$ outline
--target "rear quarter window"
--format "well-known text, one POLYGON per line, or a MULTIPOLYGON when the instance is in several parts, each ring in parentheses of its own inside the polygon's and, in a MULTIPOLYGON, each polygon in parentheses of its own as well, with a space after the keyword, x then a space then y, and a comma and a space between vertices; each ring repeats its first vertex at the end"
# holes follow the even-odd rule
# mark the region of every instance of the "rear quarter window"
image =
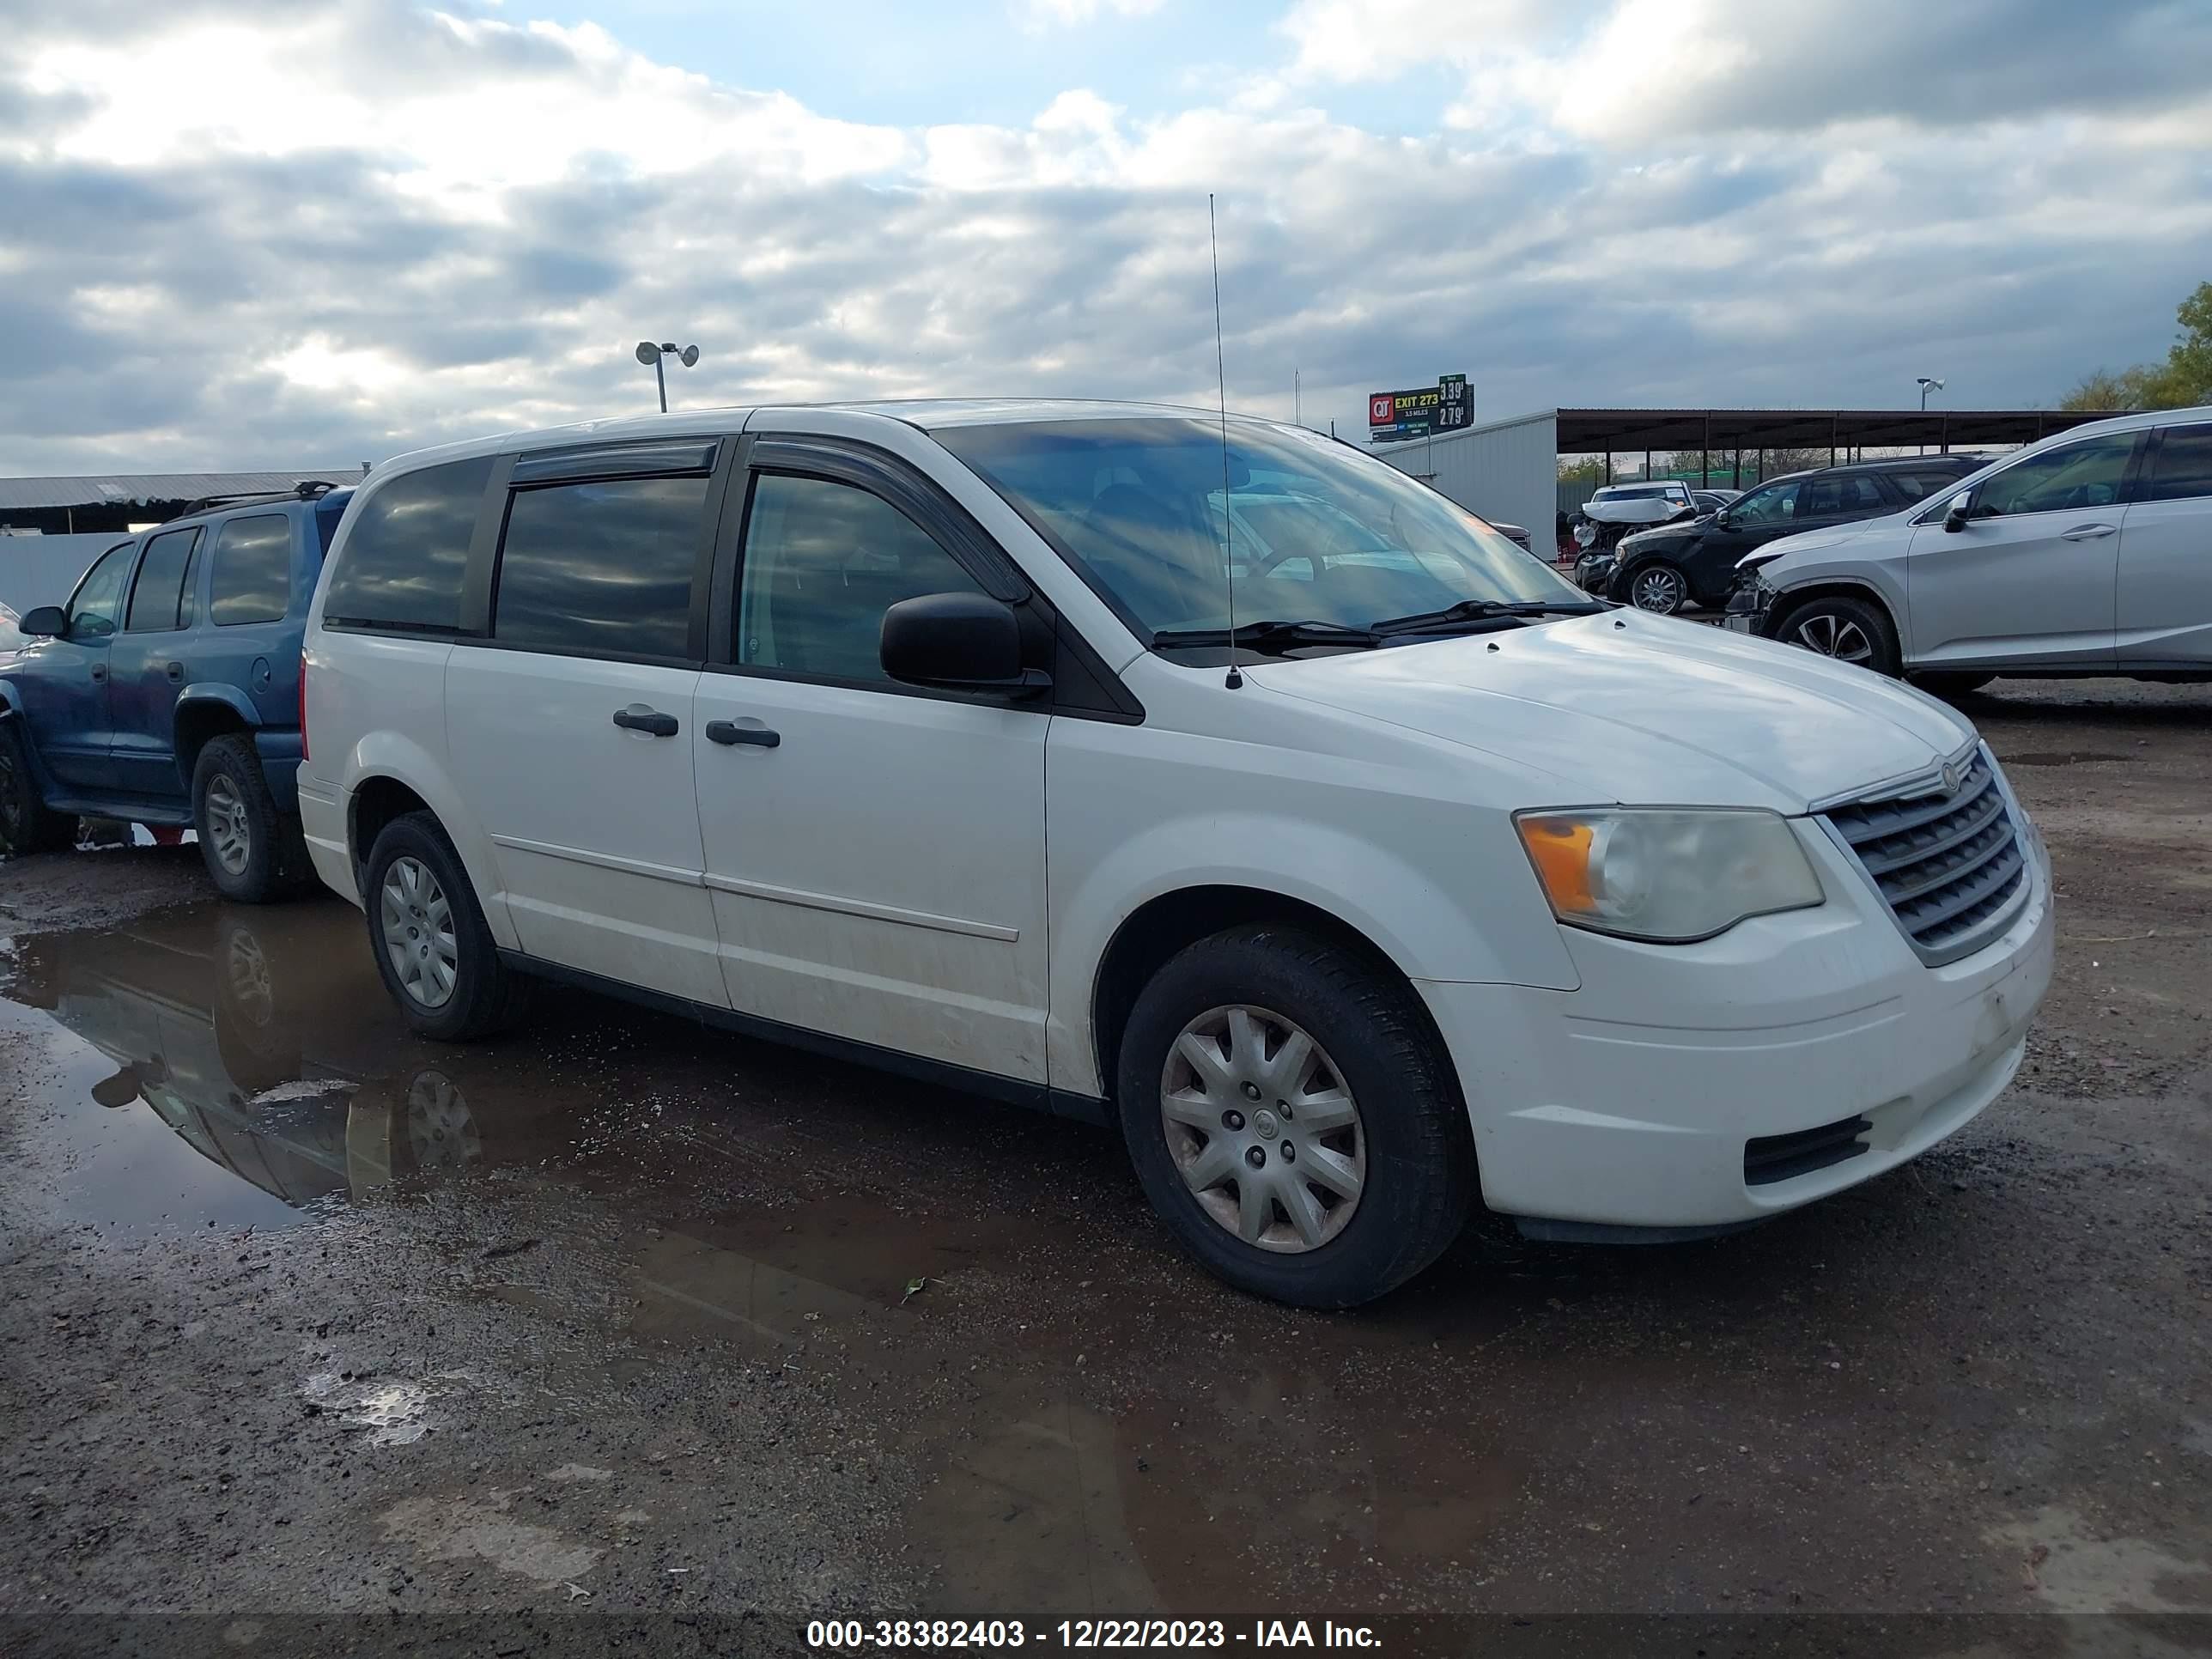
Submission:
POLYGON ((290 606, 293 528, 290 518, 280 514, 255 515, 228 521, 216 534, 210 586, 210 618, 218 627, 282 620, 290 606))
POLYGON ((392 479, 358 504, 358 514, 332 571, 322 608, 325 626, 457 633, 462 626, 463 592, 471 539, 495 461, 489 456, 420 469, 392 479))

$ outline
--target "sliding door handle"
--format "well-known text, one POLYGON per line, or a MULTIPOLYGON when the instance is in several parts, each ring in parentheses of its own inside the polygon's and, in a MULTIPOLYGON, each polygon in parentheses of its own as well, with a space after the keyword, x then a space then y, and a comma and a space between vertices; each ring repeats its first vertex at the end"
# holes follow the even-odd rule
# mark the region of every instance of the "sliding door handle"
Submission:
POLYGON ((763 727, 741 726, 729 720, 713 720, 705 726, 705 734, 710 741, 721 745, 749 744, 768 748, 779 747, 781 739, 778 732, 763 727))

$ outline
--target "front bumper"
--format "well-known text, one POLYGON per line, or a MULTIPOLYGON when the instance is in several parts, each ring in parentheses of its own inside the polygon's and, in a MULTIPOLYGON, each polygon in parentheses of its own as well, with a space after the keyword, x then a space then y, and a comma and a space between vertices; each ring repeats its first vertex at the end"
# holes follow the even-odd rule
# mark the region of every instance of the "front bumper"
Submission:
POLYGON ((1966 1124, 2005 1089, 2020 1065, 2027 1030, 2051 978, 2054 931, 2047 856, 2031 829, 2031 896, 2006 933, 1971 956, 1936 969, 1920 963, 1856 864, 1808 826, 1804 840, 1831 899, 1820 908, 1753 920, 1700 945, 1656 946, 1567 932, 1582 986, 1577 991, 1418 981, 1457 1065, 1467 1097, 1486 1205, 1511 1216, 1634 1228, 1708 1228, 1761 1219, 1857 1183, 1916 1156, 1966 1124), (1816 1130, 1859 1115, 1869 1122, 1849 1157, 1783 1179, 1747 1180, 1747 1141, 1816 1130))
POLYGON ((1754 574, 1739 576, 1725 603, 1723 626, 1729 631, 1761 635, 1766 635, 1766 625, 1776 596, 1774 591, 1754 574))
POLYGON ((1573 579, 1577 586, 1583 591, 1601 597, 1607 596, 1617 566, 1616 556, 1611 551, 1585 552, 1577 560, 1573 570, 1573 579))

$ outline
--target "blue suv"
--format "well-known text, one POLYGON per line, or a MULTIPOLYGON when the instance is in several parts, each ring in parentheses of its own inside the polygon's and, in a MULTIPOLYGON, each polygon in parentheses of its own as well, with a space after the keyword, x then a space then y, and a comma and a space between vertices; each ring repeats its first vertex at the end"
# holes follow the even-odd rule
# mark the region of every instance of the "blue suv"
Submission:
POLYGON ((21 617, 22 648, 0 660, 0 852, 21 853, 69 847, 80 815, 196 830, 210 875, 226 897, 256 903, 312 881, 296 815, 295 775, 303 750, 299 689, 305 621, 321 565, 352 489, 304 483, 295 494, 211 503, 110 548, 91 566, 64 606, 39 606, 21 617))

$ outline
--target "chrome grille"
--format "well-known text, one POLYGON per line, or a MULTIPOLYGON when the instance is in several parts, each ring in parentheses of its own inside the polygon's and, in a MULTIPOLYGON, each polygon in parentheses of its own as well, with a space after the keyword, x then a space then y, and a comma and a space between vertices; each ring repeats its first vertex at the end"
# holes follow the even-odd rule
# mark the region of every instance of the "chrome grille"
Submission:
POLYGON ((2028 891, 2027 856, 2004 790, 1986 748, 1978 744, 1964 761, 1964 775, 1957 790, 1857 801, 1832 808, 1824 815, 1834 832, 1855 854, 1916 950, 1931 965, 1966 955, 2002 930, 2028 891))

